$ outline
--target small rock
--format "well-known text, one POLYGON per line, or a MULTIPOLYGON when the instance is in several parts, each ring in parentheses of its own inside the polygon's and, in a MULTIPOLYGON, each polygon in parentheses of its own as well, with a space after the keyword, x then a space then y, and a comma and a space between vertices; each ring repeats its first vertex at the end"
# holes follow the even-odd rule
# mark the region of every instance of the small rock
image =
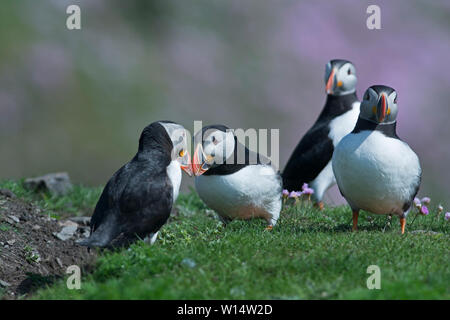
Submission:
POLYGON ((62 228, 62 230, 58 233, 54 233, 53 232, 54 236, 63 241, 65 241, 69 239, 73 236, 77 229, 77 226, 66 226, 62 228))
POLYGON ((46 221, 55 221, 57 220, 49 215, 45 216, 43 216, 42 219, 46 221))
POLYGON ((195 268, 196 266, 196 262, 192 259, 188 258, 184 258, 181 262, 181 264, 186 266, 190 268, 195 268))
POLYGON ((0 189, 0 195, 2 195, 9 198, 14 198, 12 199, 16 198, 16 195, 11 191, 7 189, 0 189))
POLYGON ((73 226, 78 227, 78 224, 75 222, 68 220, 64 220, 66 221, 58 221, 58 225, 64 227, 69 226, 73 226))
POLYGON ((41 228, 42 227, 38 225, 34 225, 32 228, 32 230, 40 230, 41 228))
POLYGON ((20 223, 20 219, 18 217, 11 215, 7 216, 12 220, 17 223, 20 223))
POLYGON ((63 172, 61 173, 53 173, 49 174, 39 177, 26 179, 24 183, 25 188, 35 191, 48 191, 53 194, 58 195, 65 195, 72 189, 72 185, 68 173, 63 172))
POLYGON ((17 241, 13 239, 12 239, 10 240, 9 241, 8 239, 7 244, 11 246, 17 241))
POLYGON ((57 264, 62 268, 63 268, 63 265, 61 259, 57 257, 56 260, 57 264))
POLYGON ((15 224, 14 220, 11 219, 7 217, 3 217, 3 218, 2 220, 9 224, 13 225, 15 224))
POLYGON ((12 285, 7 282, 0 279, 0 286, 3 287, 8 287, 12 285))
POLYGON ((70 217, 69 220, 70 220, 81 225, 89 226, 90 224, 91 217, 83 216, 79 216, 81 217, 70 217))

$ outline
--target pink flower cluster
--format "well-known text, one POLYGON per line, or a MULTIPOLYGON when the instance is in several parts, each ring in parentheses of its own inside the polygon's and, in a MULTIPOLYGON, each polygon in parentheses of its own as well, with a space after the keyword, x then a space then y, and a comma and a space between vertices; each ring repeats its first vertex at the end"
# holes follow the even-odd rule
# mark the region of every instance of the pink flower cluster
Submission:
MULTIPOLYGON (((429 210, 427 206, 428 205, 430 204, 431 200, 429 197, 425 197, 419 200, 416 196, 413 201, 414 207, 418 209, 419 213, 425 216, 429 214, 429 210)), ((444 210, 443 206, 442 205, 438 205, 438 214, 440 215, 444 210)), ((450 212, 446 212, 444 216, 444 217, 446 221, 450 220, 450 212)))
POLYGON ((429 214, 429 210, 427 206, 431 201, 432 200, 428 197, 425 197, 420 200, 420 199, 416 197, 413 201, 414 205, 419 211, 419 213, 423 215, 427 215, 429 214))
POLYGON ((307 183, 304 183, 302 187, 302 191, 293 191, 289 192, 288 190, 284 189, 282 192, 284 198, 298 198, 304 195, 310 196, 315 193, 313 189, 309 187, 307 183))

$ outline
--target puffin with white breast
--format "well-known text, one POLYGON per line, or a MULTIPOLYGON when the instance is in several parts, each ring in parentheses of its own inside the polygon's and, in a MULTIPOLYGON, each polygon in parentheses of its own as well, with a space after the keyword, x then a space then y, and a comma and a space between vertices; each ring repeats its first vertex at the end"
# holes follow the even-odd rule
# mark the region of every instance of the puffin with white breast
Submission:
POLYGON ((197 133, 195 137, 196 145, 192 163, 192 168, 195 175, 195 187, 200 197, 207 205, 218 213, 224 224, 234 219, 242 219, 261 218, 267 221, 267 230, 271 230, 278 220, 282 206, 282 184, 280 175, 271 165, 268 159, 255 152, 251 151, 239 143, 232 130, 222 125, 210 125, 202 128, 202 131, 197 133))
POLYGON ((91 230, 90 237, 79 242, 80 245, 91 247, 114 247, 126 245, 137 239, 148 239, 151 243, 155 241, 159 230, 166 222, 169 217, 173 205, 178 195, 182 177, 181 170, 183 169, 188 175, 192 175, 191 160, 187 147, 187 135, 184 127, 173 122, 165 121, 159 121, 148 125, 143 131, 140 137, 138 151, 132 160, 119 169, 110 179, 104 189, 97 204, 90 222, 91 230))
POLYGON ((357 80, 355 66, 348 60, 335 59, 328 62, 325 72, 325 80, 327 97, 325 105, 317 120, 302 138, 289 159, 282 174, 284 188, 290 191, 300 190, 304 183, 308 183, 315 191, 313 196, 319 208, 324 209, 322 200, 325 192, 336 183, 331 164, 332 155, 335 147, 345 135, 351 132, 355 125, 359 114, 359 102, 356 93, 356 86, 357 80))
POLYGON ((341 140, 334 152, 332 160, 333 169, 340 191, 352 209, 353 213, 353 230, 357 229, 359 210, 365 210, 377 214, 392 214, 399 215, 402 235, 405 230, 406 216, 419 189, 421 178, 421 166, 417 155, 408 145, 398 137, 396 132, 397 102, 397 93, 393 88, 382 85, 376 85, 368 88, 364 95, 361 105, 361 112, 357 123, 353 131, 341 140))

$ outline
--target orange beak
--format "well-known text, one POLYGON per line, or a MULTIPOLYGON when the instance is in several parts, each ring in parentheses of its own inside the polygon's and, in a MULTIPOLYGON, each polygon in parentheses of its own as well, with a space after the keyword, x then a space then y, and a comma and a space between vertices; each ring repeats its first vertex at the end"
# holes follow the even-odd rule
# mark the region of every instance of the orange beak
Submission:
POLYGON ((327 94, 331 94, 333 93, 334 83, 335 69, 332 69, 332 70, 327 81, 326 86, 326 92, 327 94))
POLYGON ((182 157, 182 161, 180 165, 181 169, 189 176, 192 176, 193 174, 192 166, 191 161, 191 157, 189 153, 189 152, 186 151, 185 155, 182 157))
POLYGON ((377 114, 378 120, 380 123, 383 122, 386 116, 387 107, 386 102, 386 98, 384 93, 383 93, 380 100, 377 114))
POLYGON ((195 176, 199 176, 201 175, 209 169, 209 166, 206 160, 206 158, 204 154, 202 145, 200 142, 196 147, 193 158, 192 168, 195 175, 195 176))

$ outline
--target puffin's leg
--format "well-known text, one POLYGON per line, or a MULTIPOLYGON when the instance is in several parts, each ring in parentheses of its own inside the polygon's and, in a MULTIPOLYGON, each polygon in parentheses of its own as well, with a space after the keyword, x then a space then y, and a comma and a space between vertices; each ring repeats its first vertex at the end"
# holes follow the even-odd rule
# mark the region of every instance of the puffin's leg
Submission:
POLYGON ((158 233, 160 232, 157 232, 153 234, 150 241, 150 244, 153 245, 157 239, 158 233))
POLYGON ((314 205, 314 207, 317 207, 321 212, 324 208, 324 203, 321 201, 317 202, 315 202, 314 205))
POLYGON ((404 214, 401 216, 400 217, 401 233, 402 234, 404 234, 405 230, 406 220, 406 218, 404 214))
POLYGON ((282 207, 283 206, 282 201, 276 200, 278 201, 273 202, 271 207, 272 208, 268 210, 269 215, 266 218, 267 223, 268 225, 265 230, 271 231, 276 224, 279 218, 282 207))
POLYGON ((155 233, 152 233, 147 236, 143 239, 144 243, 151 245, 153 245, 155 242, 157 238, 158 233, 159 231, 155 233))
POLYGON ((357 231, 357 227, 359 212, 359 210, 353 210, 353 224, 352 231, 357 231))
POLYGON ((265 230, 270 231, 272 231, 273 227, 276 223, 277 220, 272 218, 267 220, 268 225, 265 229, 265 230))

